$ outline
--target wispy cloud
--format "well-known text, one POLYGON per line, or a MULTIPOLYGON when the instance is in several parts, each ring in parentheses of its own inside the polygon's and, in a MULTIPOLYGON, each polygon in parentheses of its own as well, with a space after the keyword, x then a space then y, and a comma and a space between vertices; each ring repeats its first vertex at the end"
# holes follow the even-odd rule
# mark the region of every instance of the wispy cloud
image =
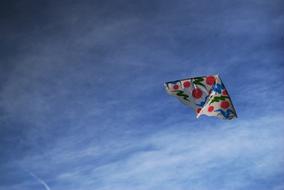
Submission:
POLYGON ((132 189, 136 187, 143 189, 183 189, 186 187, 193 189, 233 189, 229 186, 242 187, 248 187, 253 184, 249 180, 254 180, 273 177, 282 173, 281 167, 284 163, 284 157, 282 151, 283 138, 277 133, 282 133, 284 129, 278 122, 283 120, 278 118, 272 119, 264 118, 258 121, 250 121, 246 123, 240 123, 235 126, 228 125, 226 130, 225 128, 211 129, 210 132, 206 131, 192 132, 175 127, 172 131, 164 131, 155 135, 143 143, 151 143, 156 149, 150 151, 138 152, 125 159, 99 167, 93 170, 93 175, 103 181, 103 185, 98 189, 132 189), (224 184, 219 181, 224 179, 224 184), (130 182, 136 182, 134 185, 130 182))
MULTIPOLYGON (((172 189, 177 190, 187 188, 200 190, 219 189, 229 189, 256 188, 254 181, 274 178, 283 174, 281 167, 284 163, 283 145, 284 141, 281 134, 284 132, 283 119, 280 115, 244 121, 237 121, 233 123, 217 124, 180 123, 176 125, 170 121, 164 124, 165 129, 146 136, 129 136, 125 139, 115 139, 115 143, 111 140, 100 143, 89 143, 74 149, 71 138, 66 144, 65 139, 58 143, 56 149, 48 151, 40 157, 29 157, 17 164, 24 166, 33 165, 33 170, 42 170, 49 173, 54 173, 53 181, 57 183, 57 188, 62 190, 67 187, 87 190, 96 189, 100 190, 115 189, 172 189)), ((266 187, 256 187, 260 190, 266 187)), ((269 187, 274 188, 273 183, 269 187)))
POLYGON ((29 174, 41 184, 43 185, 46 190, 50 190, 50 188, 45 181, 34 174, 35 173, 29 172, 29 174))

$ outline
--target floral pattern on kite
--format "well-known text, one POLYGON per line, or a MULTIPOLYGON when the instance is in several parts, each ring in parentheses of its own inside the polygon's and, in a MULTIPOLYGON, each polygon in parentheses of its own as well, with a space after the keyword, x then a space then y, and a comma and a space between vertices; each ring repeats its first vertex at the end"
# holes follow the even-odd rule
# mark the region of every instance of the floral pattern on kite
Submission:
POLYGON ((213 75, 211 76, 197 77, 168 82, 165 83, 166 89, 169 94, 177 97, 180 101, 194 109, 198 118, 200 115, 215 116, 222 119, 232 119, 237 117, 237 115, 229 95, 223 83, 218 75, 213 75))

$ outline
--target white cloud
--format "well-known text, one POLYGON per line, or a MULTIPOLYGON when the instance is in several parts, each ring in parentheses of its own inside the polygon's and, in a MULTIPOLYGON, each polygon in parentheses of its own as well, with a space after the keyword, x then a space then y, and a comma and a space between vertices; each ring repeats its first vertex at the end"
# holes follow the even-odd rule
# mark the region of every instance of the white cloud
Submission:
MULTIPOLYGON (((64 147, 58 147, 58 151, 62 150, 62 155, 55 152, 50 152, 45 156, 52 158, 47 167, 42 167, 46 159, 37 158, 33 169, 42 168, 45 172, 52 171, 48 167, 57 167, 65 164, 69 165, 61 171, 57 171, 55 180, 58 185, 57 189, 64 189, 68 185, 74 189, 82 189, 86 190, 93 189, 104 190, 113 189, 117 190, 144 189, 166 189, 176 190, 188 188, 201 190, 214 189, 240 189, 253 185, 254 180, 266 181, 264 180, 283 174, 281 167, 284 163, 284 156, 282 147, 284 140, 282 136, 284 129, 282 124, 284 120, 279 116, 260 118, 256 120, 243 121, 239 119, 231 122, 224 122, 220 128, 219 121, 210 126, 199 124, 193 127, 188 123, 184 123, 180 125, 168 127, 147 137, 109 140, 109 143, 97 144, 91 143, 69 152, 64 151, 64 147), (94 159, 91 162, 83 163, 86 158, 94 159), (95 161, 99 160, 106 160, 100 164, 95 161), (72 167, 73 164, 77 165, 72 167)), ((23 163, 30 165, 33 158, 29 158, 23 163)))

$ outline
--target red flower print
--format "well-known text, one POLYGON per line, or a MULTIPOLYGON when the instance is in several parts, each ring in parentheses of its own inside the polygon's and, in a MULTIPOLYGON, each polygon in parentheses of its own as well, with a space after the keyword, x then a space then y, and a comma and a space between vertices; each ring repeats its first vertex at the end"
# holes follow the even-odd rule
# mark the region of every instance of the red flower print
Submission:
POLYGON ((202 92, 200 88, 195 88, 194 90, 193 88, 192 95, 193 97, 197 99, 201 98, 202 94, 202 92))
POLYGON ((190 86, 190 82, 189 81, 185 81, 183 84, 183 85, 185 88, 189 88, 190 86))
POLYGON ((222 101, 220 105, 223 109, 225 109, 229 107, 230 105, 231 104, 227 101, 222 101))
POLYGON ((208 108, 208 112, 212 112, 214 110, 214 106, 209 106, 208 108))
POLYGON ((176 90, 179 89, 179 85, 176 84, 172 87, 176 90))
POLYGON ((227 90, 223 90, 222 95, 227 96, 228 94, 227 90))
POLYGON ((207 77, 206 78, 206 83, 211 86, 215 83, 215 77, 213 76, 209 76, 207 77))
POLYGON ((201 109, 202 108, 197 108, 196 112, 199 113, 200 113, 201 109))

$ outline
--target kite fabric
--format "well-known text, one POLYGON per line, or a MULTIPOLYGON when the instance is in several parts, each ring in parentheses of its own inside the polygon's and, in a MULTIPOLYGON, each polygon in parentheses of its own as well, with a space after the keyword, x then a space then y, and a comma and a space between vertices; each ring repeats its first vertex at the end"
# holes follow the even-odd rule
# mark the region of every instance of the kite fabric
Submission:
POLYGON ((176 96, 180 101, 194 109, 198 118, 200 115, 215 116, 221 119, 232 119, 237 117, 237 115, 228 92, 225 87, 218 75, 213 75, 209 76, 197 77, 167 82, 165 83, 165 87, 167 92, 171 95, 176 96))

